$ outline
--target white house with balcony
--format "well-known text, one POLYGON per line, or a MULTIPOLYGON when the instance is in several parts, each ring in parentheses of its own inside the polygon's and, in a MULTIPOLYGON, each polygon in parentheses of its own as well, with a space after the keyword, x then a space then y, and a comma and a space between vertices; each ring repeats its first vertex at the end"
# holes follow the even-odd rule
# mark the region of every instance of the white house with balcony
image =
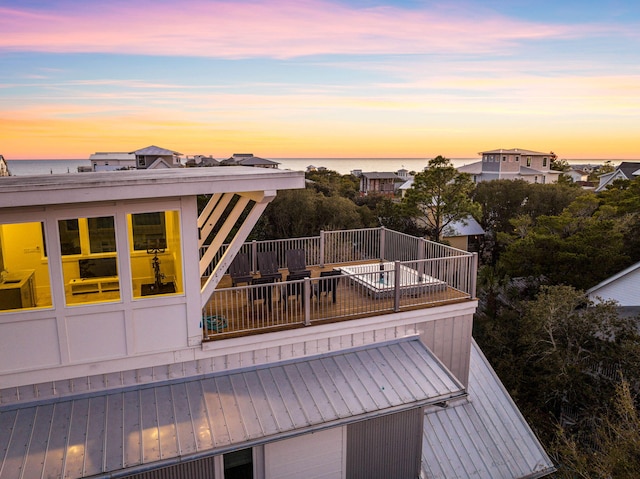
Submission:
POLYGON ((245 242, 262 212, 280 190, 304 188, 304 173, 232 166, 225 168, 138 170, 3 179, 0 190, 0 479, 28 479, 36 477, 93 478, 386 478, 535 478, 552 473, 554 466, 471 337, 478 258, 474 254, 380 228, 319 233, 317 237, 245 242), (206 195, 209 203, 198 208, 197 196, 206 195))
POLYGON ((458 167, 458 171, 470 174, 475 183, 500 179, 520 179, 532 183, 556 183, 561 172, 550 169, 551 165, 556 156, 553 152, 547 153, 524 149, 513 148, 511 149, 498 149, 480 152, 481 161, 458 167))

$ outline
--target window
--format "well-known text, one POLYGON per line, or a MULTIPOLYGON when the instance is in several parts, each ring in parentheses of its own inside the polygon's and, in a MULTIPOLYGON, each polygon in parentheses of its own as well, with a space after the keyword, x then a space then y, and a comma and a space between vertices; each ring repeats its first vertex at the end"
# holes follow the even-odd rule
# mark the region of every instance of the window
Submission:
POLYGON ((90 252, 95 253, 116 252, 114 218, 112 217, 99 217, 97 218, 88 218, 88 228, 90 247, 90 252))
POLYGON ((545 156, 543 159, 543 167, 546 167, 547 165, 547 159, 545 156))
POLYGON ((31 222, 27 223, 0 224, 0 311, 11 311, 39 307, 48 307, 52 306, 51 293, 51 283, 49 270, 45 255, 43 230, 44 226, 42 222, 31 222))
POLYGON ((151 213, 143 213, 131 215, 131 219, 133 235, 134 250, 146 250, 150 247, 166 247, 166 242, 165 219, 164 212, 155 212, 151 213))
POLYGON ((134 298, 138 298, 164 294, 182 293, 182 253, 180 229, 180 217, 178 211, 153 212, 129 214, 128 217, 131 258, 132 286, 134 298))
POLYGON ((506 162, 507 158, 506 156, 503 156, 502 159, 503 162, 506 162))
POLYGON ((120 292, 117 263, 114 217, 110 216, 101 217, 60 220, 58 226, 62 255, 61 259, 66 301, 67 305, 112 301, 120 300, 120 292))
POLYGON ((526 159, 526 166, 529 167, 531 166, 531 158, 529 155, 526 159))
POLYGON ((519 162, 519 156, 516 156, 515 159, 516 162, 519 162))
POLYGON ((253 456, 251 447, 229 453, 223 455, 224 463, 224 479, 253 479, 253 456))
POLYGON ((81 253, 80 238, 78 219, 71 219, 69 220, 63 220, 59 221, 59 231, 61 251, 61 255, 73 255, 81 253))

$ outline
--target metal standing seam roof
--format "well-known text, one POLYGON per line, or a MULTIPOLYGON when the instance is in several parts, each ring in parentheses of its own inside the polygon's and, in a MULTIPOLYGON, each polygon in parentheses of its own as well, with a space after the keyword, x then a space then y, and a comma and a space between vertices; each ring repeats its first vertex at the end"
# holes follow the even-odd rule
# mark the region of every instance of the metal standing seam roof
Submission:
POLYGON ((463 387, 421 342, 413 338, 252 368, 167 383, 141 386, 26 405, 0 407, 0 479, 30 479, 36 477, 97 477, 124 469, 129 473, 149 468, 155 463, 166 465, 183 460, 222 452, 352 422, 374 416, 409 409, 465 395, 463 387))
POLYGON ((471 351, 468 397, 446 408, 430 409, 425 413, 422 453, 422 479, 531 479, 545 476, 555 471, 555 467, 475 342, 471 351))

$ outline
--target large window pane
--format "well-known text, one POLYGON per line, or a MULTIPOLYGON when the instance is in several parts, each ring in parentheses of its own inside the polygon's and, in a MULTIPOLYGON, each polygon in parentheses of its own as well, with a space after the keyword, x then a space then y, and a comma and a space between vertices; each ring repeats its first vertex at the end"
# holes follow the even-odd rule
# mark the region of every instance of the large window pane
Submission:
POLYGON ((181 293, 183 291, 180 228, 180 217, 178 211, 163 211, 128 215, 128 223, 130 227, 132 285, 134 297, 146 297, 165 294, 181 293))
POLYGON ((40 221, 31 223, 7 224, 0 225, 0 311, 11 311, 39 307, 48 307, 52 306, 50 274, 44 248, 43 225, 40 221))
POLYGON ((131 220, 133 235, 133 240, 134 250, 146 250, 151 247, 166 247, 166 240, 165 217, 164 212, 153 212, 151 213, 143 213, 131 215, 131 220))
POLYGON ((110 301, 116 301, 120 299, 120 292, 117 262, 114 217, 79 218, 70 220, 60 220, 58 224, 61 244, 70 237, 70 225, 77 224, 77 232, 79 247, 73 257, 62 255, 62 267, 65 290, 66 304, 71 305, 110 301))
POLYGON ((59 221, 59 230, 61 251, 62 255, 72 255, 81 253, 80 235, 79 228, 79 224, 77 219, 71 219, 67 220, 63 220, 59 221))
POLYGON ((108 217, 88 218, 88 229, 90 245, 90 252, 93 253, 116 252, 114 218, 109 216, 108 217))

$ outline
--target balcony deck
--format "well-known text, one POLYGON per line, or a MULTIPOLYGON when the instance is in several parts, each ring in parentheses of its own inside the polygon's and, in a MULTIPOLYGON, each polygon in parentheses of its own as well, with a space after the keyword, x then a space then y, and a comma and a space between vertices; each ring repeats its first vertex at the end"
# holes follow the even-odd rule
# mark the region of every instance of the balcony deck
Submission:
MULTIPOLYGON (((387 272, 379 272, 380 261, 369 260, 331 265, 307 267, 312 276, 307 280, 285 281, 290 272, 285 268, 280 269, 283 281, 259 285, 231 286, 231 277, 225 274, 204 310, 203 321, 204 340, 208 341, 335 322, 392 313, 400 310, 421 309, 450 303, 472 300, 472 295, 451 285, 449 281, 436 281, 432 283, 412 283, 409 287, 396 285, 392 275, 391 282, 383 292, 366 283, 376 283, 384 281, 384 275, 393 274, 387 262, 387 272), (321 277, 321 273, 353 265, 359 265, 373 272, 358 273, 346 272, 336 277, 321 277), (335 284, 335 303, 333 288, 335 284)), ((260 278, 259 274, 255 274, 253 278, 260 278)))

